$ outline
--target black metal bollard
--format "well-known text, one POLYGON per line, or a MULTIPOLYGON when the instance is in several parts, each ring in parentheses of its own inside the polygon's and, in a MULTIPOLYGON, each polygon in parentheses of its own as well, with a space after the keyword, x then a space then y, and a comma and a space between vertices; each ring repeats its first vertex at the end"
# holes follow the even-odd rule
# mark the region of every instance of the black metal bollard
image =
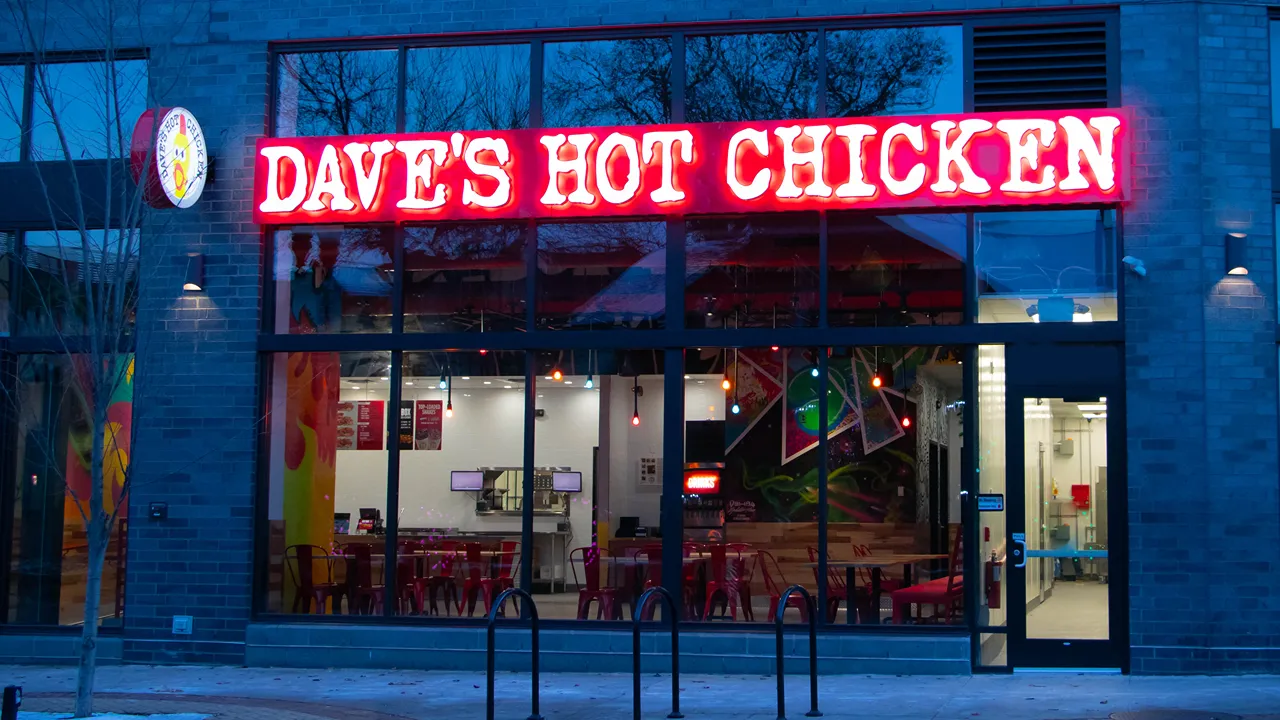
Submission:
POLYGON ((806 717, 819 717, 823 715, 818 708, 817 663, 816 631, 817 621, 817 608, 813 598, 803 586, 793 585, 785 590, 780 597, 775 619, 776 641, 777 689, 778 720, 786 720, 785 713, 784 649, 783 632, 783 619, 790 596, 797 591, 803 597, 808 613, 810 649, 809 665, 810 677, 810 691, 811 709, 806 713, 806 717))
POLYGON ((671 624, 672 670, 672 709, 667 718, 674 720, 684 717, 679 708, 679 653, 677 609, 673 598, 669 591, 660 586, 647 589, 636 602, 633 612, 633 720, 641 720, 641 687, 640 634, 643 612, 651 595, 657 594, 664 599, 666 609, 665 614, 669 616, 671 624))
POLYGON ((528 592, 519 588, 510 588, 499 594, 490 610, 487 629, 487 689, 486 716, 487 720, 494 720, 495 712, 495 647, 497 614, 508 597, 518 595, 523 601, 522 608, 529 611, 532 635, 531 643, 532 657, 532 709, 528 720, 544 720, 539 711, 539 621, 536 605, 528 592))
POLYGON ((17 686, 6 686, 3 690, 3 704, 0 710, 0 720, 17 720, 17 715, 22 702, 22 694, 21 687, 17 686))

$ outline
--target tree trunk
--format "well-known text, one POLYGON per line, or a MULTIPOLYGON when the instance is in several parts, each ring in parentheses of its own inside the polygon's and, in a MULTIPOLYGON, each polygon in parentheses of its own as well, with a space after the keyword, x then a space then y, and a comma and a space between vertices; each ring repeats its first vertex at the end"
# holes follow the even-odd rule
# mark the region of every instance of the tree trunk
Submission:
MULTIPOLYGON (((87 573, 86 590, 76 693, 74 718, 91 717, 93 710, 93 692, 96 670, 97 649, 99 630, 99 618, 102 576, 109 530, 105 528, 91 528, 89 532, 89 561, 87 573)), ((99 517, 93 519, 92 525, 100 526, 105 524, 105 518, 99 517)))
MULTIPOLYGON (((85 603, 74 718, 84 718, 92 715, 94 681, 96 668, 99 615, 103 567, 111 532, 109 525, 110 516, 104 510, 104 462, 108 396, 104 389, 110 386, 100 381, 94 384, 92 400, 92 444, 90 505, 87 526, 89 560, 87 572, 85 603)), ((103 370, 101 362, 97 361, 92 369, 94 380, 101 379, 103 370)))

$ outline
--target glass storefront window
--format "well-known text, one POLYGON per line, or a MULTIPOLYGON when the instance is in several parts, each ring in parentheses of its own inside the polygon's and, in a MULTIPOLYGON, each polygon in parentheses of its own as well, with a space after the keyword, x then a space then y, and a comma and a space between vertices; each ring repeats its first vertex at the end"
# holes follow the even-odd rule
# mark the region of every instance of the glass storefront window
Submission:
POLYGON ((880 115, 910 115, 963 113, 963 29, 957 27, 920 27, 833 31, 827 34, 827 116, 835 118, 880 115))
POLYGON ((540 612, 546 617, 587 620, 631 619, 641 592, 662 582, 662 542, 670 525, 661 516, 664 410, 663 352, 659 351, 547 351, 537 355, 537 408, 541 414, 535 425, 535 474, 537 511, 563 513, 570 530, 562 545, 553 537, 538 536, 553 523, 535 518, 534 532, 540 570, 549 572, 544 583, 535 577, 540 612))
POLYGON ((266 356, 272 378, 267 394, 267 462, 269 483, 267 612, 377 614, 386 600, 384 589, 385 556, 384 529, 387 492, 387 423, 396 417, 388 411, 391 353, 294 352, 266 356))
POLYGON ((806 327, 818 324, 819 227, 817 214, 798 213, 727 218, 691 219, 687 221, 685 303, 687 328, 806 327))
POLYGON ((975 213, 974 218, 974 246, 979 298, 979 323, 1029 322, 1085 322, 1114 321, 1119 319, 1116 278, 1116 212, 1109 209, 975 213))
POLYGON ((19 333, 25 335, 83 334, 92 331, 104 337, 116 334, 117 329, 124 335, 132 328, 138 300, 138 261, 140 252, 138 231, 88 230, 83 234, 73 231, 29 231, 22 234, 23 260, 17 271, 22 274, 18 326, 19 333), (82 279, 87 274, 101 281, 93 288, 94 304, 111 303, 123 316, 107 311, 102 327, 94 327, 89 312, 90 304, 82 279), (118 328, 111 325, 121 320, 124 324, 118 328), (121 285, 119 294, 113 291, 121 285))
POLYGON ((828 321, 831 326, 957 325, 963 322, 966 255, 966 216, 957 214, 875 215, 850 212, 828 213, 829 267, 828 321))
POLYGON ((426 48, 408 50, 405 103, 406 132, 433 132, 518 129, 528 126, 530 99, 530 49, 528 45, 499 45, 426 48))
POLYGON ((36 65, 32 107, 31 160, 57 160, 69 155, 72 160, 128 158, 134 120, 147 109, 148 83, 147 60, 129 60, 113 62, 61 63, 36 65), (57 133, 63 132, 68 151, 65 156, 57 133), (46 102, 46 96, 52 99, 53 111, 46 102))
MULTIPOLYGON (((92 487, 90 464, 92 423, 84 412, 87 390, 82 380, 87 372, 83 358, 60 355, 24 355, 17 358, 16 378, 15 489, 9 596, 9 622, 18 624, 71 625, 83 623, 89 566, 88 535, 82 513, 86 512, 92 487)), ((123 486, 131 454, 133 403, 133 357, 120 355, 118 379, 101 389, 110 391, 112 399, 106 413, 114 431, 104 440, 104 511, 117 519, 110 529, 100 588, 99 620, 104 625, 119 625, 123 610, 125 537, 128 520, 123 486)))
MULTIPOLYGON (((978 480, 980 493, 1006 496, 1006 480, 1008 473, 1006 455, 1006 382, 1005 349, 1003 345, 984 345, 978 347, 977 390, 978 412, 978 480)), ((982 525, 990 530, 979 539, 978 556, 983 562, 1005 562, 1007 556, 1005 512, 989 512, 982 514, 982 525)), ((980 594, 977 622, 980 627, 1007 627, 1007 583, 1001 583, 997 608, 985 592, 980 594)), ((983 642, 983 660, 990 664, 1005 665, 1005 635, 997 634, 983 642)))
POLYGON ((21 132, 24 109, 24 96, 26 65, 0 65, 0 162, 17 162, 20 158, 21 132))
POLYGON ((663 222, 628 222, 598 223, 541 224, 538 229, 538 285, 536 319, 537 329, 558 330, 654 329, 663 327, 665 315, 666 251, 667 224, 663 222))
POLYGON ((523 224, 476 224, 458 223, 404 228, 405 260, 404 307, 406 332, 490 332, 525 329, 527 271, 524 252, 529 229, 523 224))
POLYGON ((668 123, 671 119, 671 41, 669 37, 582 42, 547 43, 544 47, 544 80, 543 125, 550 128, 619 125, 647 125, 668 123))
POLYGON ((686 121, 701 122, 798 119, 815 117, 818 86, 818 36, 814 31, 731 35, 691 36, 686 39, 686 121))
MULTIPOLYGON (((521 547, 525 410, 525 354, 493 351, 489 352, 421 352, 405 354, 400 419, 400 491, 396 606, 398 614, 477 616, 486 614, 498 592, 518 584, 520 566, 551 551, 537 543, 530 553, 521 547)), ((537 520, 535 529, 555 528, 555 521, 537 520)), ((547 497, 535 494, 535 504, 547 497)))
POLYGON ((391 330, 393 231, 387 227, 306 226, 275 231, 275 308, 273 328, 276 333, 385 333, 391 330))
POLYGON ((349 135, 396 131, 397 50, 353 51, 338 51, 279 55, 276 99, 275 136, 282 137, 349 135))
POLYGON ((946 346, 832 348, 829 362, 827 479, 829 622, 906 625, 925 624, 963 624, 963 550, 960 531, 960 459, 963 387, 961 349, 946 346))

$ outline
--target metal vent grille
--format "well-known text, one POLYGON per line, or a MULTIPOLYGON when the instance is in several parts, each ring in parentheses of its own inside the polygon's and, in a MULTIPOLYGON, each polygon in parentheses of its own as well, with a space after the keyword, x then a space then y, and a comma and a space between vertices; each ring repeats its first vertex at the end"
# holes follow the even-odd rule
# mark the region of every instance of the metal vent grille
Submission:
POLYGON ((973 31, 973 86, 974 110, 979 112, 1005 110, 1104 107, 1108 105, 1108 29, 1105 20, 1045 26, 1017 26, 975 27, 973 31))

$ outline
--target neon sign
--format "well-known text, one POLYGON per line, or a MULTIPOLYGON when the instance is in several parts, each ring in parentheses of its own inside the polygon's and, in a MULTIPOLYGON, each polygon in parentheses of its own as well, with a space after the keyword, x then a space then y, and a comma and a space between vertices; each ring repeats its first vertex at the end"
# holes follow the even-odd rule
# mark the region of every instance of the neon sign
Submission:
POLYGON ((717 494, 720 490, 720 471, 708 470, 698 470, 696 471, 686 471, 684 478, 684 494, 717 494))
POLYGON ((650 126, 259 139, 255 159, 254 220, 260 224, 384 222, 626 215, 653 215, 813 210, 1052 205, 1123 201, 1128 195, 1128 113, 1115 109, 650 126))

